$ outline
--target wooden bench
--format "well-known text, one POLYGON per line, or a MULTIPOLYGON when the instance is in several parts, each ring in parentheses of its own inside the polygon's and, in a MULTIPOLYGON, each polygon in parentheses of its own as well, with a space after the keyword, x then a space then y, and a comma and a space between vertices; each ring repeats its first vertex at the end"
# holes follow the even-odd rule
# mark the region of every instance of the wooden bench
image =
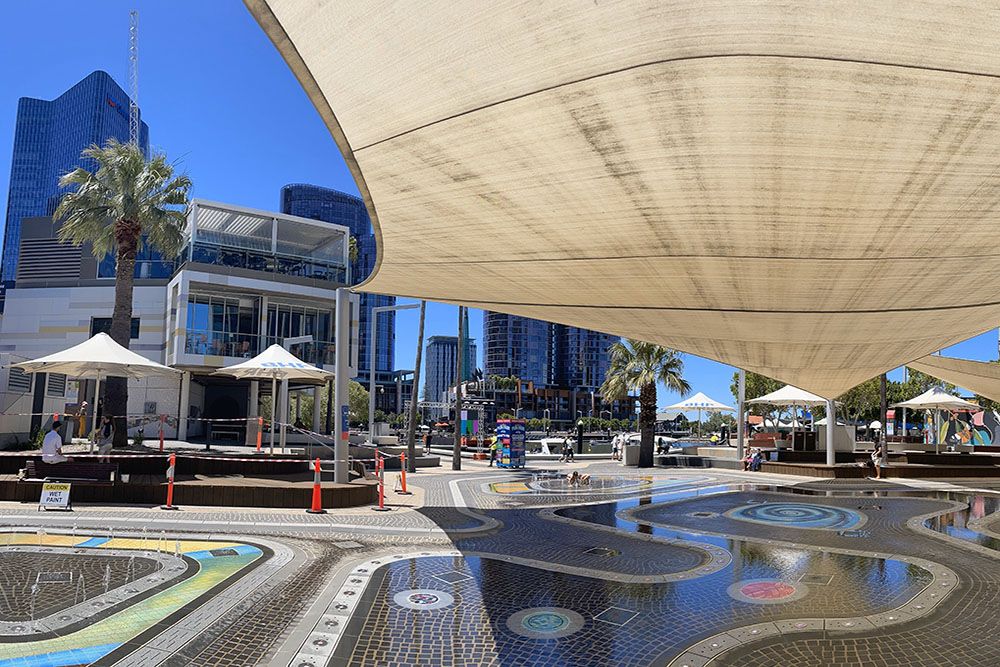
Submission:
POLYGON ((100 485, 113 485, 118 479, 118 464, 70 461, 56 464, 45 463, 37 460, 26 460, 25 465, 26 476, 20 481, 32 482, 49 481, 59 481, 100 485))

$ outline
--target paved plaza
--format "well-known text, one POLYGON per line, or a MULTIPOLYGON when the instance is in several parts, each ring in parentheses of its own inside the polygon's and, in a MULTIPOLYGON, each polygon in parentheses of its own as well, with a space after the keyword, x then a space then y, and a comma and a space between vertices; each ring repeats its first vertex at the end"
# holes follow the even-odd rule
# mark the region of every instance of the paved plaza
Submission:
POLYGON ((39 665, 488 665, 689 665, 1000 665, 1000 643, 991 642, 999 587, 1000 495, 959 484, 807 480, 719 471, 657 470, 642 474, 607 463, 546 466, 545 470, 501 471, 467 462, 465 472, 423 471, 410 478, 420 494, 391 497, 392 512, 356 508, 317 515, 280 511, 183 508, 174 514, 148 508, 87 506, 70 513, 43 512, 13 503, 0 507, 0 667, 39 665), (565 476, 570 468, 590 473, 589 484, 570 487, 565 476))

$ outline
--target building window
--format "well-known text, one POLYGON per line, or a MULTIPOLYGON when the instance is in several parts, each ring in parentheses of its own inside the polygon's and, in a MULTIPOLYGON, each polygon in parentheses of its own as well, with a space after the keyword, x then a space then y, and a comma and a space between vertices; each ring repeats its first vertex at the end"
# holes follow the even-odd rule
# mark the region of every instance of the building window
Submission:
POLYGON ((8 382, 8 390, 17 393, 28 393, 31 391, 32 375, 24 372, 20 369, 14 368, 10 368, 8 382))
POLYGON ((47 395, 51 397, 64 397, 65 395, 67 378, 65 374, 57 374, 53 373, 48 375, 47 391, 47 395))
MULTIPOLYGON (((91 328, 90 335, 93 336, 99 333, 106 333, 110 335, 112 318, 101 318, 93 317, 91 323, 91 328)), ((140 318, 131 318, 130 339, 139 339, 139 330, 140 318)))

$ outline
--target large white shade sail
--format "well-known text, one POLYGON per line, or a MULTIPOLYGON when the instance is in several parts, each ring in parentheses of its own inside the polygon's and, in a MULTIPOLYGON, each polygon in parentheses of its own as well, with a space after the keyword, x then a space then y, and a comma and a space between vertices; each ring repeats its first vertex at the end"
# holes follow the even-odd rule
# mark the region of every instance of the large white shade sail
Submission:
POLYGON ((148 359, 118 344, 107 333, 99 333, 88 340, 59 352, 34 360, 12 364, 12 367, 31 373, 42 372, 63 374, 76 378, 105 378, 111 376, 115 377, 140 378, 152 376, 179 376, 181 371, 148 359))
POLYGON ((871 377, 994 327, 1000 319, 1000 260, 994 222, 1000 209, 1000 65, 996 7, 984 2, 879 3, 748 0, 708 3, 693 0, 525 4, 514 0, 402 3, 383 0, 315 3, 298 0, 244 0, 299 80, 340 148, 371 214, 380 256, 364 290, 479 307, 656 342, 782 380, 831 399, 871 377))
POLYGON ((964 388, 995 401, 1000 401, 1000 364, 996 363, 968 360, 935 355, 931 355, 906 364, 911 368, 926 373, 942 380, 964 388))

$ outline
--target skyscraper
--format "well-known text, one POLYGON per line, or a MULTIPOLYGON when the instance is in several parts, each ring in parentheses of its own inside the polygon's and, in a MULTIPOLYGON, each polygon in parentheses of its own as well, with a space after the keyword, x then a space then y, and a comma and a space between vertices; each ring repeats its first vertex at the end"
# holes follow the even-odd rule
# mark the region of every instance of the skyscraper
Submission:
POLYGON ((619 338, 608 334, 576 327, 552 324, 552 372, 552 385, 574 389, 585 389, 595 393, 602 385, 610 363, 609 347, 619 338))
POLYGON ((609 363, 608 349, 618 338, 599 332, 484 310, 484 376, 514 376, 533 383, 537 387, 547 386, 594 391, 602 385, 609 363))
MULTIPOLYGON (((307 184, 290 184, 281 188, 281 212, 347 226, 356 240, 358 251, 357 260, 352 263, 350 284, 355 285, 365 280, 374 269, 377 256, 375 237, 367 210, 360 198, 333 189, 307 184)), ((395 335, 395 313, 390 311, 381 315, 378 322, 375 367, 377 384, 396 386, 393 375, 395 335)), ((367 379, 371 368, 370 325, 373 307, 395 305, 396 297, 363 293, 360 296, 359 367, 359 377, 367 379)))
POLYGON ((484 360, 484 377, 488 378, 494 375, 507 377, 514 376, 526 381, 530 381, 540 388, 549 384, 551 372, 550 358, 551 354, 551 323, 490 311, 484 311, 483 320, 484 360))
MULTIPOLYGON (((456 371, 456 362, 458 351, 458 336, 433 336, 428 339, 426 347, 424 396, 423 400, 435 402, 444 400, 447 391, 455 385, 456 371)), ((477 354, 476 343, 472 338, 467 341, 467 355, 474 360, 477 354)), ((439 414, 443 411, 438 411, 434 414, 439 414)))
MULTIPOLYGON (((95 168, 81 157, 81 152, 92 144, 103 145, 112 137, 124 142, 129 140, 129 97, 106 72, 96 70, 52 101, 26 97, 19 98, 3 245, 2 278, 6 285, 14 280, 19 250, 21 220, 30 217, 52 215, 63 192, 57 183, 63 174, 79 166, 95 168)), ((148 153, 149 128, 143 121, 140 125, 139 144, 148 153)))

